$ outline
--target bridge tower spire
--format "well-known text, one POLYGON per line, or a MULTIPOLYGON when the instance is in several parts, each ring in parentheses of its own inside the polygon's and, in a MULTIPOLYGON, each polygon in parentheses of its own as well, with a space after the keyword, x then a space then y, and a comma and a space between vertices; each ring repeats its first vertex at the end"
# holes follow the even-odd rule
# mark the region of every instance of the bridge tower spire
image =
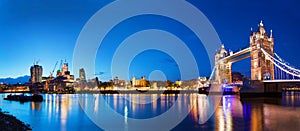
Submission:
POLYGON ((269 60, 266 57, 262 52, 261 49, 263 49, 268 53, 273 56, 274 56, 274 40, 271 31, 270 39, 268 36, 263 25, 262 20, 259 25, 258 31, 250 35, 250 44, 251 52, 250 50, 251 64, 251 79, 254 80, 274 79, 274 64, 269 60))

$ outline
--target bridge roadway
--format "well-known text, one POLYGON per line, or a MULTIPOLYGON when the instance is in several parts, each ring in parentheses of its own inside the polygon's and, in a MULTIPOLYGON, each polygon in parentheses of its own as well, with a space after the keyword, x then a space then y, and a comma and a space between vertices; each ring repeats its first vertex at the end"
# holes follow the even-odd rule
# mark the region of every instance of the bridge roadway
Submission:
POLYGON ((289 79, 285 80, 266 80, 262 81, 264 82, 264 91, 267 92, 281 92, 287 88, 291 88, 298 87, 300 84, 300 80, 294 79, 288 80, 289 79))
POLYGON ((264 80, 264 83, 287 83, 292 82, 290 83, 299 82, 300 84, 300 79, 284 79, 282 80, 264 80))
POLYGON ((246 48, 237 52, 231 54, 230 52, 228 56, 223 58, 224 59, 220 59, 220 61, 230 62, 232 63, 245 59, 250 57, 250 53, 251 49, 250 47, 246 48))
POLYGON ((282 95, 282 93, 285 89, 290 88, 299 87, 300 85, 300 80, 296 79, 292 79, 288 80, 268 80, 260 81, 256 80, 244 81, 243 87, 240 91, 241 98, 242 97, 281 97, 282 95))

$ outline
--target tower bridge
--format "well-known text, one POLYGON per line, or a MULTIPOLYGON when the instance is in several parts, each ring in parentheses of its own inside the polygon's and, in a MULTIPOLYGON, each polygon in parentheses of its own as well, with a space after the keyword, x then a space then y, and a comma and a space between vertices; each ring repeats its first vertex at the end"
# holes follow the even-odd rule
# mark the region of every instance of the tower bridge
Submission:
POLYGON ((274 40, 271 29, 270 34, 269 36, 266 31, 262 22, 263 21, 261 21, 258 27, 258 32, 254 32, 251 28, 251 33, 249 39, 249 47, 243 49, 237 52, 233 52, 231 51, 228 53, 223 44, 221 48, 215 55, 215 75, 214 80, 218 82, 219 83, 231 83, 232 81, 231 68, 232 70, 232 64, 239 61, 243 60, 247 58, 250 58, 251 62, 251 80, 272 80, 275 78, 274 75, 274 62, 270 58, 274 57, 274 40))
POLYGON ((209 79, 209 82, 216 84, 232 84, 232 64, 245 59, 250 58, 251 64, 251 80, 243 83, 243 89, 247 93, 263 94, 260 96, 273 95, 281 95, 281 91, 285 88, 296 87, 300 87, 300 70, 291 65, 282 59, 279 55, 274 52, 274 40, 273 35, 271 30, 269 36, 267 33, 261 20, 256 33, 251 29, 251 33, 249 37, 249 46, 239 51, 235 52, 227 52, 224 45, 222 45, 221 49, 216 52, 215 57, 215 66, 209 79))

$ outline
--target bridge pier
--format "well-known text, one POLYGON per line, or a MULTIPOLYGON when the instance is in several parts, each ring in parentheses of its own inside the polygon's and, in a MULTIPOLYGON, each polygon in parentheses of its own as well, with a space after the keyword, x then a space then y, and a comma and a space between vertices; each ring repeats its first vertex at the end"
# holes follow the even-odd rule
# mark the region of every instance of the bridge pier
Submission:
POLYGON ((264 83, 264 81, 256 80, 247 80, 243 82, 243 86, 241 90, 240 91, 240 97, 243 98, 249 98, 266 97, 281 97, 282 95, 282 91, 278 89, 276 84, 272 84, 264 83))

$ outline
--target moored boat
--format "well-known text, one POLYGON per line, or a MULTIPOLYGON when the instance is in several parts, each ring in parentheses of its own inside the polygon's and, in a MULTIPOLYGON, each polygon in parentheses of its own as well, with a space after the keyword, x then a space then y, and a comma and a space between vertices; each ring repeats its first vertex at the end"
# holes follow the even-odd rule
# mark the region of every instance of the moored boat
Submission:
POLYGON ((32 101, 37 102, 41 102, 43 101, 43 97, 42 95, 34 94, 31 96, 27 96, 23 94, 19 95, 13 95, 12 94, 8 95, 5 99, 4 97, 4 100, 9 100, 16 101, 25 102, 32 101))

